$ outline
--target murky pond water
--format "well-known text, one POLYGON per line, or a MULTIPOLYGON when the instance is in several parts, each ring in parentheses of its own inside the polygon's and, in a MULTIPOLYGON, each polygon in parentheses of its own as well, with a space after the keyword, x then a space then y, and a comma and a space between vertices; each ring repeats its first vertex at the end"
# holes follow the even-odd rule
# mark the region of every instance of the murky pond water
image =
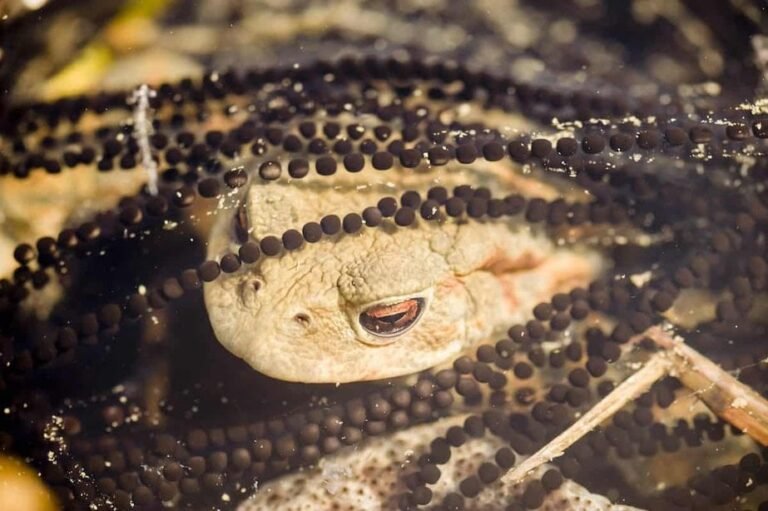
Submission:
POLYGON ((6 2, 0 80, 6 90, 0 126, 0 390, 1 500, 37 489, 38 509, 552 509, 764 509, 768 476, 762 445, 768 445, 766 302, 768 210, 766 144, 764 9, 759 2, 620 1, 226 1, 6 2))

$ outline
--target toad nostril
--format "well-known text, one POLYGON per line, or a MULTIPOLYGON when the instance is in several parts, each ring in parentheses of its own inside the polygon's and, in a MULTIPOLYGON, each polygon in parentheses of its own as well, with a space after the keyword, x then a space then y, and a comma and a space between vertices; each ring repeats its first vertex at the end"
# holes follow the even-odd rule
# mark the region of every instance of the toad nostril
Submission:
POLYGON ((261 287, 261 282, 257 280, 255 280, 254 282, 253 280, 252 286, 254 291, 259 291, 259 290, 261 287))
POLYGON ((311 319, 309 315, 305 313, 299 313, 294 316, 294 320, 299 324, 302 326, 307 327, 311 324, 311 319))

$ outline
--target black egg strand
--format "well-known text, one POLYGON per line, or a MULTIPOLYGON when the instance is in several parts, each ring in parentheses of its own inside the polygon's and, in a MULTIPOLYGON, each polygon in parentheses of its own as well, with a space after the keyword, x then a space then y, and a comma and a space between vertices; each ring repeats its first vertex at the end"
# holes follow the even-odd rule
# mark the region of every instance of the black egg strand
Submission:
MULTIPOLYGON (((312 171, 328 177, 340 169, 355 173, 367 165, 379 170, 401 167, 510 160, 550 168, 573 168, 578 183, 602 199, 586 207, 519 197, 495 199, 477 190, 430 190, 426 198, 405 194, 343 218, 332 215, 285 233, 245 243, 238 251, 181 272, 145 295, 133 294, 125 306, 109 303, 57 329, 53 337, 45 333, 17 352, 4 349, 4 384, 16 385, 18 376, 45 365, 78 344, 115 331, 124 318, 162 307, 219 275, 342 232, 351 234, 390 217, 400 228, 442 216, 478 218, 520 214, 529 222, 553 225, 632 221, 646 229, 641 215, 666 202, 674 203, 675 211, 657 219, 650 231, 670 225, 682 256, 671 271, 656 270, 642 287, 610 276, 534 307, 532 320, 509 328, 509 338, 477 348, 475 357, 460 357, 450 369, 424 376, 412 387, 400 387, 304 414, 225 428, 115 432, 93 442, 75 437, 70 448, 96 482, 70 482, 50 464, 47 477, 58 489, 66 506, 99 494, 110 497, 118 509, 150 507, 158 502, 214 501, 220 492, 314 462, 346 445, 445 415, 458 397, 478 410, 464 425, 433 441, 414 475, 404 475, 407 491, 398 502, 403 510, 431 503, 429 486, 440 478, 439 466, 467 437, 482 438, 486 429, 509 444, 446 496, 442 507, 455 510, 514 465, 515 454, 531 454, 571 423, 574 411, 582 410, 610 392, 613 383, 603 377, 630 338, 662 320, 684 288, 729 289, 734 296, 718 302, 716 320, 701 329, 715 341, 748 317, 756 293, 764 290, 768 269, 762 237, 768 217, 764 193, 719 187, 717 197, 705 195, 714 184, 706 177, 697 177, 697 193, 685 193, 683 187, 660 177, 652 190, 653 172, 623 164, 617 173, 609 159, 644 153, 696 160, 691 151, 707 146, 716 159, 755 143, 759 154, 768 126, 762 118, 745 116, 722 126, 707 122, 671 123, 663 118, 639 129, 604 130, 592 127, 554 141, 534 137, 506 140, 480 126, 451 126, 461 131, 478 131, 451 141, 430 133, 429 120, 395 102, 388 105, 361 105, 378 115, 384 126, 396 119, 404 121, 400 139, 383 129, 359 143, 330 148, 317 134, 317 122, 300 123, 297 129, 313 158, 292 158, 285 168, 292 179, 300 179, 312 171), (594 326, 559 350, 545 352, 540 342, 556 338, 595 311, 617 320, 609 334, 594 326), (565 381, 548 385, 540 395, 525 382, 545 368, 566 372, 565 381), (708 230, 684 223, 691 212, 708 222, 708 230), (507 382, 512 376, 519 384, 513 397, 507 394, 507 382), (512 397, 521 411, 506 411, 512 397)), ((189 207, 197 197, 216 198, 228 188, 240 188, 256 175, 235 169, 226 172, 216 153, 232 158, 247 144, 252 155, 262 158, 271 146, 288 153, 303 151, 304 142, 284 123, 317 112, 299 108, 301 98, 293 98, 295 111, 265 108, 230 132, 207 131, 200 143, 175 115, 167 122, 178 131, 174 147, 162 132, 152 140, 168 165, 187 165, 186 173, 172 166, 163 174, 167 184, 184 184, 155 198, 144 195, 122 201, 115 214, 16 249, 17 268, 13 281, 0 284, 1 309, 12 315, 28 294, 27 281, 35 290, 46 286, 46 267, 65 268, 62 254, 86 255, 80 244, 108 243, 116 221, 128 228, 143 228, 148 218, 165 219, 171 210, 189 207)), ((481 84, 495 95, 514 86, 518 101, 554 97, 507 79, 420 61, 343 60, 337 64, 319 63, 299 71, 275 70, 205 79, 200 87, 189 81, 163 87, 152 107, 159 108, 178 94, 186 101, 220 100, 286 79, 303 81, 329 72, 343 76, 344 84, 367 78, 465 81, 464 99, 475 97, 481 84)), ((55 126, 63 116, 76 122, 86 109, 128 108, 120 94, 39 105, 16 113, 28 120, 26 134, 13 137, 14 154, 0 157, 0 171, 22 177, 39 166, 55 174, 63 165, 46 153, 47 147, 76 146, 83 138, 71 133, 62 141, 48 136, 31 155, 23 139, 44 125, 55 126)), ((692 444, 705 428, 718 442, 723 428, 680 419, 690 433, 671 436, 649 418, 645 400, 632 413, 621 411, 604 431, 592 432, 590 450, 608 441, 621 457, 652 456, 660 450, 645 431, 658 435, 662 450, 674 450, 677 436, 692 444), (629 433, 621 427, 634 422, 629 433)), ((66 167, 96 161, 101 170, 136 167, 135 149, 128 125, 117 130, 104 127, 94 135, 103 141, 100 153, 92 145, 60 153, 66 167), (114 136, 122 129, 124 142, 114 136)), ((691 483, 694 490, 719 505, 737 496, 742 473, 761 473, 760 461, 747 454, 735 476, 731 468, 714 470, 730 489, 706 490, 709 481, 691 483)), ((518 505, 534 510, 562 480, 551 469, 538 480, 529 482, 518 505)), ((576 478, 575 465, 589 458, 585 440, 557 462, 564 478, 576 478)), ((280 178, 285 170, 281 161, 265 156, 258 168, 258 176, 266 181, 280 178)), ((326 137, 345 129, 353 141, 363 138, 357 127, 330 122, 322 125, 326 137)), ((38 396, 30 424, 36 429, 50 412, 44 396, 38 396)), ((617 113, 636 109, 619 98, 608 98, 617 113)), ((658 400, 668 404, 675 392, 659 384, 658 400)), ((745 377, 755 387, 766 384, 759 371, 745 377)), ((15 330, 5 330, 3 344, 18 342, 15 330)), ((685 496, 675 488, 666 493, 676 505, 685 496)), ((118 418, 121 411, 105 404, 105 417, 118 418)), ((341 112, 330 102, 323 107, 332 116, 341 112)), ((509 110, 508 103, 489 104, 509 110)))

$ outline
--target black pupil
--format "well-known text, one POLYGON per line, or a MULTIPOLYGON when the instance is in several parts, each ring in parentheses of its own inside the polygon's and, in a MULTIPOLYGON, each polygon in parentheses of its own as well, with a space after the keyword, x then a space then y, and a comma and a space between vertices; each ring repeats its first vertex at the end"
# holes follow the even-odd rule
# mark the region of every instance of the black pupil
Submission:
POLYGON ((406 311, 378 318, 376 318, 380 321, 387 323, 393 324, 406 315, 406 311))

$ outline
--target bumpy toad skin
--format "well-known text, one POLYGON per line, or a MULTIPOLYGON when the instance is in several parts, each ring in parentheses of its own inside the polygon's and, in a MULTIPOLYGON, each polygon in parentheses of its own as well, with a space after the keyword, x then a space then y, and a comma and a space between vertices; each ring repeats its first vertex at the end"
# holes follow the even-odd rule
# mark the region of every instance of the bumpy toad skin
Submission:
MULTIPOLYGON (((421 222, 408 228, 396 227, 390 220, 378 228, 365 228, 355 235, 341 234, 276 258, 269 258, 205 285, 206 306, 217 338, 230 351, 264 374, 283 380, 320 383, 360 381, 402 376, 438 365, 525 318, 535 304, 592 279, 603 263, 596 252, 569 244, 557 247, 551 235, 525 222, 503 218, 498 220, 421 222), (381 337, 367 332, 360 323, 360 314, 373 305, 394 303, 413 298, 424 299, 423 313, 412 327, 397 337, 381 337)), ((255 181, 242 198, 233 195, 223 202, 209 241, 208 254, 211 259, 235 250, 233 227, 238 201, 246 202, 251 237, 257 240, 322 218, 324 214, 360 212, 386 194, 398 197, 407 189, 419 190, 423 197, 430 186, 441 185, 450 190, 462 182, 487 187, 499 198, 515 190, 525 195, 552 198, 566 193, 536 179, 523 176, 507 165, 479 164, 470 169, 443 167, 418 172, 400 168, 381 173, 368 167, 358 174, 340 173, 330 178, 311 176, 302 180, 255 181)))
MULTIPOLYGON (((276 509, 287 511, 307 511, 321 509, 334 509, 339 511, 398 510, 398 497, 407 490, 404 476, 418 468, 417 459, 428 447, 431 440, 444 434, 449 427, 463 424, 466 414, 439 420, 433 423, 415 426, 385 437, 370 438, 355 448, 347 448, 320 461, 317 466, 259 485, 254 493, 238 507, 238 511, 256 511, 276 509)), ((441 476, 437 483, 428 487, 433 492, 432 503, 438 503, 465 478, 476 473, 481 463, 491 460, 498 449, 505 446, 505 441, 489 435, 479 439, 474 439, 451 451, 450 461, 440 466, 441 476)), ((543 511, 642 511, 638 508, 612 503, 601 495, 592 493, 573 481, 567 480, 558 489, 549 493, 538 510, 543 511)), ((521 484, 494 483, 489 485, 475 498, 467 500, 464 508, 468 511, 495 511, 504 509, 516 499, 520 498, 526 486, 525 482, 521 484)), ((533 472, 528 481, 540 476, 550 467, 544 466, 533 472)))

